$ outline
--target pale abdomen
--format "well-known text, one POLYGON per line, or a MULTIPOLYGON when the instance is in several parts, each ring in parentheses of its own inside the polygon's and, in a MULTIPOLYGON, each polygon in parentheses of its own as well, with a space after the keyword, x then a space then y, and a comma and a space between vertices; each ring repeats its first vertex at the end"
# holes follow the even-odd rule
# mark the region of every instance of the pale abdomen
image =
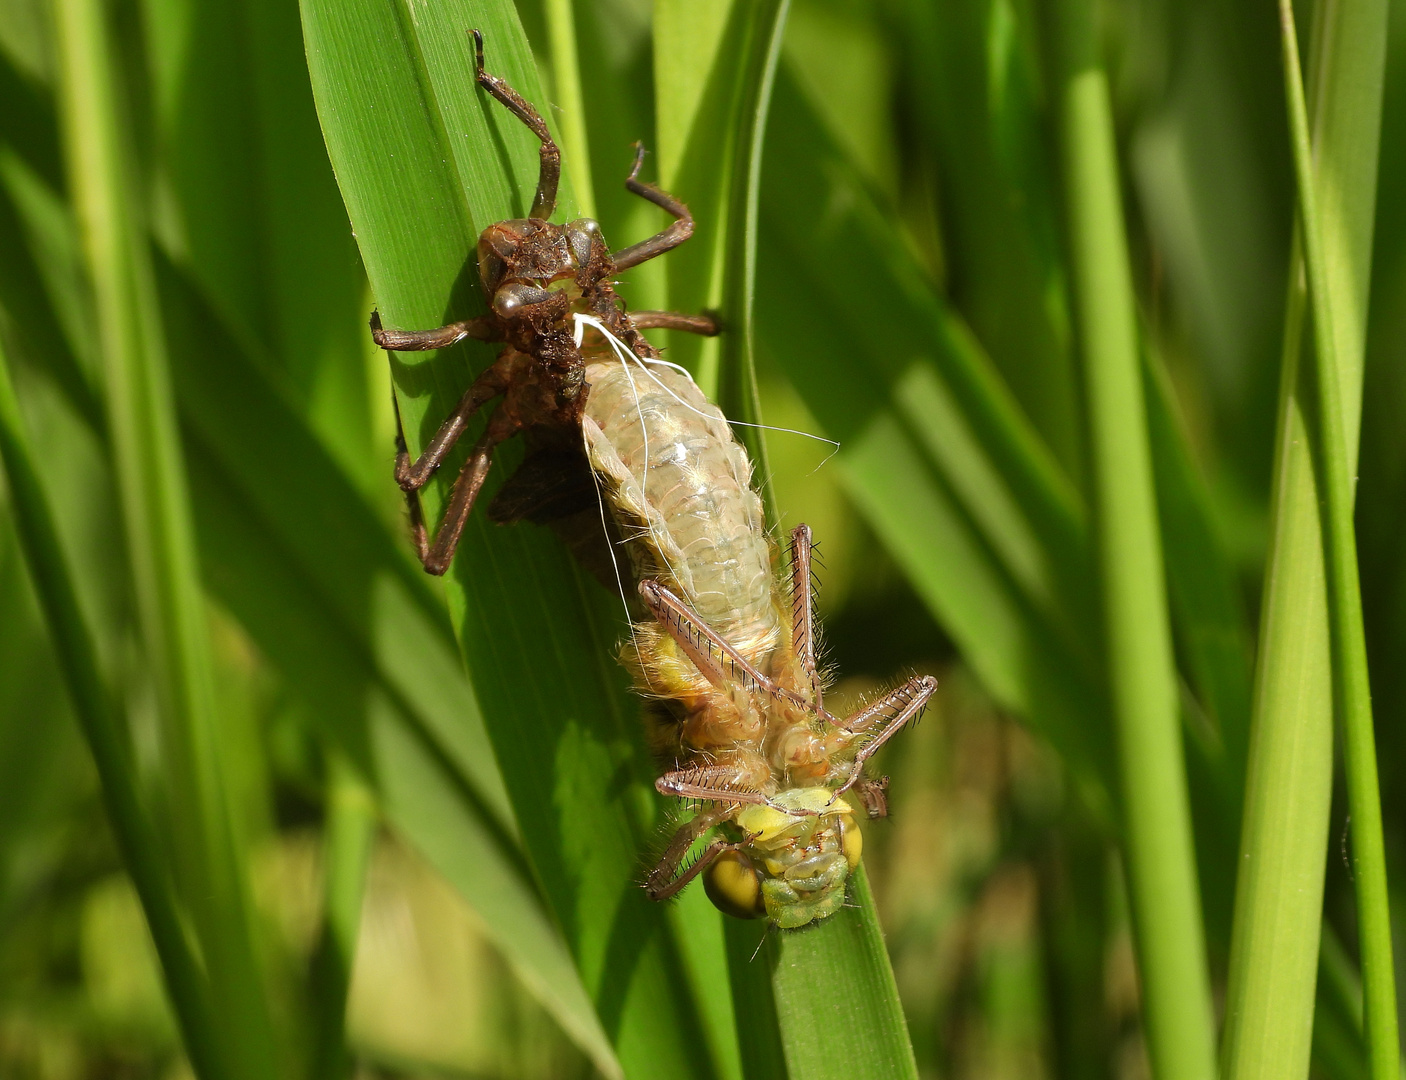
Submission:
POLYGON ((750 488, 751 466, 719 410, 708 402, 690 378, 657 364, 648 373, 613 362, 590 364, 585 375, 590 386, 582 425, 592 466, 607 486, 614 516, 628 536, 637 578, 653 577, 687 599, 703 620, 762 664, 779 642, 780 630, 772 594, 773 574, 760 497, 750 488))

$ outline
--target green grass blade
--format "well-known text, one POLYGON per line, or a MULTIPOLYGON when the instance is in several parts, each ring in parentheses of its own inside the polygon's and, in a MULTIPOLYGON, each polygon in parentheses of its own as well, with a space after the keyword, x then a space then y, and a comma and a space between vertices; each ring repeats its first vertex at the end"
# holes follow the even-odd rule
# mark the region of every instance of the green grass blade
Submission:
POLYGON ((771 525, 776 523, 775 499, 769 493, 771 471, 762 424, 754 350, 754 301, 756 281, 758 211, 764 142, 773 87, 790 0, 769 0, 752 6, 745 51, 738 57, 736 77, 739 87, 729 185, 728 226, 721 259, 724 288, 722 316, 729 331, 722 338, 717 402, 725 415, 745 425, 737 433, 753 462, 771 525))
POLYGON ((899 31, 896 43, 912 95, 913 148, 904 157, 917 156, 938 178, 932 199, 940 204, 942 257, 954 307, 962 313, 1025 412, 1063 466, 1076 477, 1084 451, 1073 357, 1065 271, 1060 262, 1053 163, 1040 127, 1042 107, 1035 30, 1037 8, 980 0, 936 4, 908 0, 896 6, 899 31))
POLYGON ((323 863, 324 882, 322 911, 323 925, 309 966, 310 1064, 310 1080, 341 1080, 351 1072, 352 1063, 345 1037, 347 999, 359 930, 376 817, 372 794, 345 757, 335 751, 327 755, 323 863))
POLYGON ((591 159, 580 71, 573 0, 544 0, 545 20, 549 36, 555 109, 554 114, 558 119, 563 160, 563 171, 572 174, 577 203, 583 216, 597 218, 592 188, 591 159))
POLYGON ((95 291, 105 373, 109 423, 145 648, 172 753, 173 799, 179 810, 178 833, 194 843, 183 854, 194 869, 186 895, 198 933, 221 1026, 224 1055, 236 1076, 266 1076, 276 1069, 276 1051, 243 873, 221 771, 211 658, 160 321, 145 235, 136 218, 131 144, 119 110, 117 61, 101 5, 87 0, 69 0, 54 6, 62 76, 62 115, 70 178, 95 291))
POLYGON ((861 867, 854 880, 852 897, 857 907, 827 919, 806 933, 770 936, 766 948, 768 962, 776 966, 773 978, 777 1011, 790 1078, 833 1077, 837 1072, 873 1077, 917 1078, 917 1069, 867 879, 861 867), (883 957, 883 963, 855 964, 856 958, 883 957))
MULTIPOLYGON (((1332 780, 1333 669, 1323 511, 1324 478, 1316 471, 1311 449, 1322 435, 1316 422, 1311 373, 1302 366, 1302 322, 1307 306, 1302 244, 1296 243, 1290 266, 1276 437, 1271 549, 1267 565, 1237 894, 1222 1057, 1227 1078, 1306 1076, 1310 1059, 1308 1025, 1313 1014, 1332 780)), ((1362 340, 1369 287, 1386 26, 1386 5, 1371 3, 1326 9, 1314 28, 1312 82, 1319 231, 1326 274, 1315 285, 1331 312, 1329 323, 1315 327, 1315 351, 1320 334, 1329 329, 1339 391, 1342 451, 1349 472, 1356 469, 1361 392, 1362 340)), ((1373 1046, 1374 1066, 1392 1070, 1384 1047, 1373 1046)), ((1286 81, 1298 71, 1285 67, 1286 81)))
POLYGON ((97 767, 108 817, 144 910, 167 983, 169 1000, 177 1017, 191 1063, 201 1080, 221 1080, 230 1075, 220 1053, 205 975, 183 929, 174 891, 162 859, 160 842, 140 798, 124 734, 98 669, 97 653, 82 614, 52 516, 39 481, 39 473, 27 443, 5 356, 0 350, 0 457, 3 461, 16 528, 74 708, 97 767))
MULTIPOLYGON (((1317 961, 1332 784, 1332 689, 1321 529, 1318 518, 1319 494, 1308 449, 1310 434, 1299 391, 1298 335, 1286 331, 1284 376, 1281 387, 1272 508, 1272 539, 1266 568, 1241 834, 1241 868, 1237 878, 1221 1068, 1228 1079, 1307 1076, 1317 961)), ((1292 308, 1303 303, 1302 279, 1291 284, 1288 328, 1298 325, 1292 308)))
POLYGON ((1214 1024, 1197 882, 1166 596, 1137 339, 1136 317, 1123 221, 1108 86, 1099 59, 1093 5, 1074 1, 1057 7, 1058 101, 1075 311, 1086 391, 1106 662, 1118 740, 1125 847, 1148 1047, 1154 1076, 1209 1079, 1215 1075, 1214 1024))
POLYGON ((784 70, 779 74, 762 195, 758 328, 768 361, 786 374, 827 436, 842 442, 836 464, 855 503, 993 693, 1049 736, 1091 790, 1113 786, 1113 752, 1102 710, 1086 634, 1093 615, 1085 586, 1088 543, 1079 498, 971 335, 933 293, 891 217, 882 211, 784 70), (856 303, 851 281, 824 270, 837 265, 865 267, 865 302, 856 303))
POLYGON ((1186 680, 1195 701, 1185 707, 1203 713, 1185 723, 1194 753, 1188 758, 1198 869, 1206 931, 1212 955, 1223 955, 1229 947, 1239 849, 1238 821, 1243 807, 1252 689, 1252 645, 1235 575, 1214 529, 1214 519, 1205 482, 1191 456, 1169 380, 1155 357, 1145 358, 1144 386, 1148 412, 1148 429, 1174 629, 1186 680))
MULTIPOLYGON (((1338 329, 1338 322, 1363 315, 1354 295, 1343 289, 1343 275, 1330 276, 1327 235, 1352 237, 1352 222, 1329 224, 1319 213, 1318 192, 1292 5, 1280 2, 1286 86, 1299 197, 1298 204, 1313 327, 1313 382, 1317 406, 1316 470, 1326 494, 1323 518, 1335 705, 1343 736, 1349 810, 1352 816, 1353 859, 1364 991, 1364 1024, 1371 1074, 1376 1080, 1392 1080, 1400 1074, 1400 1053, 1390 915, 1372 711, 1353 512, 1356 455, 1348 452, 1342 366, 1349 362, 1360 372, 1363 338, 1362 328, 1338 329)), ((1374 96, 1364 92, 1358 121, 1377 128, 1380 115, 1380 75, 1374 96)), ((1360 391, 1355 397, 1351 426, 1355 437, 1360 417, 1360 391)), ((1351 201, 1339 209, 1364 212, 1351 201)), ((1381 7, 1381 29, 1384 37, 1385 7, 1381 7)), ((1370 44, 1374 54, 1382 56, 1380 45, 1370 44)), ((1370 200, 1366 212, 1370 232, 1370 200)))
MULTIPOLYGON (((717 282, 725 329, 721 347, 717 398, 727 415, 748 424, 760 424, 753 341, 763 143, 788 3, 777 0, 765 4, 732 6, 727 26, 715 39, 679 32, 699 16, 671 2, 656 6, 656 19, 665 24, 656 42, 656 94, 661 102, 695 101, 693 116, 675 111, 666 121, 690 134, 681 155, 680 181, 686 192, 720 190, 727 215, 709 226, 718 242, 692 252, 697 263, 714 253, 714 263, 692 280, 717 282), (691 72, 710 71, 706 90, 690 87, 691 72), (727 150, 717 152, 718 124, 724 126, 727 150)), ((856 904, 803 931, 767 935, 766 962, 750 960, 746 931, 729 928, 729 955, 746 1076, 777 1076, 778 1044, 769 1024, 779 1023, 779 1048, 790 1080, 832 1076, 838 1070, 893 1077, 916 1076, 916 1067, 891 968, 865 878, 859 875, 851 897, 856 904), (871 1012, 861 1015, 835 1004, 863 1001, 871 1012)), ((755 463, 771 521, 778 513, 764 481, 769 474, 762 431, 744 426, 738 433, 755 463)), ((685 306, 702 306, 710 296, 694 293, 685 306)), ((675 286, 671 300, 688 294, 675 286)), ((666 120, 661 110, 661 139, 666 120)))
POLYGON ((323 732, 375 787, 387 820, 460 890, 482 917, 486 931, 530 990, 606 1076, 619 1076, 619 1064, 522 859, 515 817, 477 701, 464 676, 441 605, 429 594, 422 575, 320 442, 230 337, 218 331, 218 315, 201 305, 190 285, 165 274, 164 305, 170 316, 177 389, 194 446, 195 504, 212 585, 324 725, 323 732), (341 539, 331 547, 324 541, 329 530, 341 539))
MULTIPOLYGON (((634 703, 609 652, 619 633, 618 601, 584 579, 554 540, 528 526, 501 533, 476 513, 446 584, 452 616, 532 864, 627 1075, 711 1076, 718 1071, 696 998, 703 984, 689 974, 689 960, 668 931, 668 913, 648 903, 636 886, 640 853, 655 826, 650 763, 634 703)), ((530 133, 474 86, 468 28, 478 25, 488 42, 488 65, 531 100, 541 101, 527 46, 510 5, 469 2, 451 11, 378 2, 328 3, 309 0, 301 6, 313 85, 328 147, 381 313, 390 326, 419 328, 482 310, 469 260, 479 227, 526 211, 535 180, 537 156, 530 133)), ((456 401, 469 378, 490 356, 481 348, 393 362, 410 444, 416 448, 456 401)), ((564 184, 559 215, 573 214, 570 184, 564 184)), ((444 484, 427 499, 427 514, 437 515, 444 484)), ((511 467, 520 450, 506 447, 499 467, 511 467)), ((725 981, 707 988, 709 999, 729 994, 725 981)))
MULTIPOLYGON (((176 390, 183 415, 206 578, 305 703, 332 749, 375 779, 388 820, 476 905, 488 932, 525 983, 607 1077, 620 1069, 567 953, 520 861, 511 807, 443 609, 397 538, 389 536, 344 469, 290 404, 296 395, 247 354, 191 282, 163 261, 157 265, 176 390), (367 724, 367 700, 388 701, 367 724), (385 729, 399 725, 409 733, 398 737, 385 729), (427 804, 425 790, 439 790, 427 804)), ((66 336, 74 346, 92 316, 75 271, 56 265, 47 279, 73 317, 54 333, 44 358, 51 368, 77 367, 60 344, 66 336)), ((51 251, 71 251, 73 227, 56 196, 27 174, 26 223, 51 251)), ((54 373, 88 424, 100 429, 101 407, 84 399, 82 378, 54 373)), ((41 317, 49 305, 42 292, 26 308, 31 319, 41 317)))

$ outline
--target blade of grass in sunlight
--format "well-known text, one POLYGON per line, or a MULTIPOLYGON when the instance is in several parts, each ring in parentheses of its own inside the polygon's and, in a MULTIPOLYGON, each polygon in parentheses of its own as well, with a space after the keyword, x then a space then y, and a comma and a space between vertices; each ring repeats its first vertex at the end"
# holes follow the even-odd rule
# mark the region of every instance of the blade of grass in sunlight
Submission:
MULTIPOLYGON (((1223 1073, 1230 1080, 1307 1075, 1326 852, 1328 842, 1333 754, 1331 676, 1318 492, 1308 451, 1309 432, 1299 392, 1298 334, 1286 333, 1272 502, 1272 538, 1266 567, 1241 834, 1241 867, 1237 880, 1222 1050, 1223 1073)), ((1290 286, 1290 308, 1303 302, 1301 277, 1290 286)))
MULTIPOLYGON (((526 850, 627 1075, 712 1076, 721 1070, 696 997, 728 995, 727 984, 702 983, 669 929, 669 913, 649 903, 636 885, 640 858, 656 826, 651 767, 637 711, 610 651, 620 632, 618 601, 584 579, 555 540, 528 525, 502 532, 475 513, 446 584, 452 618, 524 838, 526 850)), ((525 39, 509 4, 466 3, 428 9, 372 0, 336 4, 307 0, 301 7, 314 90, 330 154, 382 316, 390 327, 423 328, 482 310, 471 261, 478 228, 527 210, 537 174, 535 139, 507 111, 477 90, 468 30, 478 26, 486 37, 488 66, 531 100, 541 101, 525 39)), ((420 446, 491 353, 463 347, 433 357, 399 356, 392 361, 411 448, 420 446)), ((505 446, 494 474, 510 470, 521 450, 505 446)), ((574 214, 570 183, 563 183, 559 217, 574 214)), ((437 516, 444 483, 425 502, 428 516, 437 516)), ((453 476, 458 457, 441 474, 453 476)))
POLYGON ((309 705, 337 747, 375 784, 386 818, 460 890, 483 919, 486 931, 522 979, 606 1076, 619 1075, 619 1065, 518 851, 517 824, 474 693, 467 686, 440 608, 425 593, 423 578, 323 447, 228 336, 215 331, 217 314, 197 303, 192 289, 167 280, 164 300, 171 317, 178 392, 195 444, 196 506, 214 587, 309 705), (342 539, 330 551, 324 540, 329 529, 342 539))
POLYGON ((98 669, 97 654, 85 623, 23 427, 5 356, 0 351, 0 455, 8 482, 10 503, 32 582, 39 598, 58 659, 66 677, 69 694, 98 770, 109 821, 144 909, 167 982, 168 996, 194 1069, 201 1080, 223 1080, 230 1075, 222 1056, 210 1007, 209 987, 184 932, 168 872, 161 859, 161 846, 137 789, 135 769, 126 748, 126 738, 98 669))
POLYGON ((1195 699, 1184 702, 1183 713, 1195 709, 1204 715, 1187 719, 1184 725, 1195 750, 1187 760, 1204 922, 1211 953, 1224 953, 1229 943, 1239 847, 1238 829, 1231 825, 1241 814, 1250 714, 1252 646, 1235 576, 1215 531, 1209 496, 1176 411, 1176 397, 1164 370, 1152 356, 1145 356, 1144 384, 1148 415, 1148 430, 1175 635, 1187 685, 1195 699))
POLYGON ((545 20, 549 35, 555 105, 554 115, 559 118, 563 170, 572 176, 577 203, 583 216, 597 218, 593 195, 588 133, 583 98, 575 28, 575 14, 573 0, 544 0, 545 20))
POLYGON ((745 425, 737 433, 750 455, 771 526, 776 524, 775 498, 770 493, 771 474, 762 422, 754 349, 754 303, 757 254, 758 210, 764 143, 773 87, 790 0, 769 0, 752 6, 745 48, 736 58, 738 97, 732 129, 734 149, 729 158, 727 228, 720 265, 724 283, 722 314, 729 331, 722 337, 717 403, 726 416, 745 425))
POLYGON ((135 214, 142 201, 133 194, 133 151, 118 102, 119 72, 103 6, 90 0, 66 0, 55 7, 61 76, 62 120, 70 181, 82 228, 97 305, 97 328, 101 339, 110 431, 145 650, 144 657, 152 672, 170 759, 172 822, 189 875, 182 890, 195 924, 210 983, 214 1009, 221 1018, 222 1056, 236 1077, 271 1076, 277 1055, 244 874, 245 862, 238 848, 219 761, 220 738, 206 620, 154 284, 145 234, 135 214))
MULTIPOLYGON (((1342 365, 1347 362, 1360 371, 1363 333, 1360 327, 1339 332, 1338 319, 1361 317, 1349 291, 1331 292, 1342 280, 1329 278, 1329 258, 1344 255, 1340 249, 1330 252, 1323 231, 1328 222, 1319 213, 1318 193, 1292 6, 1281 0, 1280 16, 1284 45, 1285 77, 1298 190, 1299 220, 1313 329, 1313 384, 1316 408, 1315 468, 1326 497, 1322 507, 1335 708, 1342 734, 1351 828, 1364 994, 1364 1028, 1373 1080, 1393 1080, 1400 1072, 1400 1054, 1389 901, 1371 699, 1353 514, 1356 454, 1348 454, 1342 365), (1339 359, 1343 348, 1355 348, 1354 360, 1339 359)), ((1367 115, 1358 121, 1379 125, 1380 80, 1378 76, 1375 101, 1364 95, 1367 115)), ((1350 219, 1332 231, 1338 238, 1351 229, 1350 214, 1361 209, 1351 204, 1334 207, 1350 219)), ((1353 421, 1360 419, 1360 393, 1353 407, 1353 421)), ((1361 138, 1353 141, 1356 155, 1363 151, 1361 138)))
POLYGON ((1214 1027, 1192 833, 1139 352, 1133 286, 1128 259, 1108 85, 1101 65, 1093 4, 1074 0, 1058 5, 1051 23, 1059 69, 1056 82, 1075 317, 1089 421, 1090 458, 1106 667, 1117 737, 1125 853, 1148 1050, 1154 1076, 1209 1079, 1215 1076, 1214 1027))
MULTIPOLYGON (((1313 184, 1324 210, 1318 222, 1326 266, 1315 285, 1332 315, 1305 343, 1302 324, 1308 305, 1301 237, 1291 257, 1276 435, 1271 545, 1266 570, 1244 816, 1222 1054, 1227 1080, 1306 1075, 1309 1066, 1325 870, 1332 782, 1334 647, 1330 630, 1322 483, 1310 450, 1318 438, 1311 373, 1303 367, 1302 349, 1328 347, 1336 362, 1339 464, 1347 477, 1356 472, 1365 318, 1369 288, 1387 8, 1382 2, 1328 8, 1314 27, 1312 84, 1316 162, 1313 184)), ((1375 1044, 1370 1051, 1374 1066, 1394 1076, 1396 1048, 1375 1044)), ((1285 67, 1285 79, 1297 81, 1297 70, 1285 67)), ((1351 786, 1362 796, 1360 772, 1351 786)))
MULTIPOLYGON (((721 8, 705 16, 673 1, 656 5, 656 98, 674 105, 660 113, 660 138, 680 163, 677 181, 692 200, 695 190, 720 192, 703 203, 726 213, 708 226, 716 240, 693 251, 694 269, 675 287, 675 266, 668 266, 671 301, 689 309, 720 301, 724 327, 717 377, 717 399, 728 416, 752 424, 761 423, 753 347, 759 205, 767 118, 788 6, 784 0, 753 5, 733 4, 718 35, 683 32, 698 19, 722 19, 721 8), (699 71, 711 73, 705 89, 694 82, 699 71), (718 153, 717 131, 725 132, 727 150, 718 153), (688 284, 712 283, 707 291, 689 291, 688 284)), ((827 1077, 839 1071, 861 1071, 871 1076, 916 1077, 916 1066, 888 957, 863 875, 856 877, 850 906, 803 932, 767 935, 765 964, 750 960, 748 945, 757 939, 753 928, 727 927, 735 998, 747 1006, 736 1011, 747 1076, 770 1077, 777 1064, 777 1039, 766 1027, 779 1023, 779 1050, 791 1080, 827 1077), (763 980, 769 975, 771 1003, 763 980)), ((772 523, 779 517, 768 487, 764 432, 743 426, 737 434, 750 451, 772 523)))

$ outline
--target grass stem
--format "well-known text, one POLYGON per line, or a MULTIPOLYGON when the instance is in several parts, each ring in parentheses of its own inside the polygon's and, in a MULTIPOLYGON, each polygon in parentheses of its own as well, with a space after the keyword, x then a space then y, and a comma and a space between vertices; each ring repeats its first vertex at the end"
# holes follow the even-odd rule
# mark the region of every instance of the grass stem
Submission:
POLYGON ((1154 1075, 1165 1080, 1208 1080, 1215 1075, 1213 1021, 1197 883, 1162 558, 1138 348, 1134 296, 1123 221, 1109 88, 1098 55, 1094 6, 1086 0, 1066 0, 1055 8, 1067 228, 1075 292, 1075 320, 1083 358, 1107 672, 1117 737, 1127 864, 1148 1047, 1154 1075))
POLYGON ((74 584, 23 428, 6 358, 0 352, 0 459, 4 466, 17 534, 73 707, 97 769, 108 819, 142 906, 166 980, 168 997, 180 1027, 191 1064, 200 1080, 217 1080, 227 1075, 217 1045, 205 978, 183 929, 172 886, 161 858, 157 834, 141 802, 122 727, 99 672, 96 649, 80 608, 74 584))
POLYGON ((1395 1080, 1400 1066, 1388 892, 1368 669, 1353 517, 1353 488, 1343 413, 1334 305, 1329 292, 1327 258, 1323 243, 1307 111, 1292 4, 1281 0, 1280 11, 1285 79, 1313 333, 1313 385, 1317 400, 1317 469, 1326 499, 1323 524, 1335 704, 1343 738, 1359 928, 1359 949, 1363 971, 1365 1032, 1372 1080, 1395 1080))
POLYGON ((96 303, 112 454, 143 645, 163 723, 163 753, 169 754, 169 832, 178 853, 176 880, 195 927, 209 978, 212 1005, 220 1019, 222 1055, 236 1077, 275 1076, 276 1053, 244 876, 247 860, 236 845, 226 797, 226 761, 222 760, 208 628, 149 238, 139 210, 145 201, 137 177, 136 157, 122 94, 121 58, 100 0, 60 0, 54 6, 61 76, 61 117, 70 182, 96 303))

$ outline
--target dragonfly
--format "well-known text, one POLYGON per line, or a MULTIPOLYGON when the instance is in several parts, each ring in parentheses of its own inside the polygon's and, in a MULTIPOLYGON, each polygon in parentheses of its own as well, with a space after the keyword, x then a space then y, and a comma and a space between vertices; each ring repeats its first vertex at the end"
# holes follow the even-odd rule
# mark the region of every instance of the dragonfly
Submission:
POLYGON ((620 655, 644 698, 653 749, 666 766, 654 786, 697 812, 679 826, 644 883, 652 899, 672 898, 699 874, 715 907, 740 918, 766 917, 774 926, 791 930, 832 914, 843 906, 847 881, 862 857, 861 812, 872 819, 887 815, 886 778, 869 778, 865 764, 891 737, 920 715, 938 685, 931 676, 916 676, 842 719, 825 708, 826 675, 817 661, 812 532, 804 523, 790 533, 788 568, 780 572, 746 454, 721 411, 708 401, 686 372, 630 358, 621 342, 616 363, 592 363, 582 429, 588 460, 626 549, 647 619, 636 623, 620 655))
POLYGON ((650 898, 667 901, 700 875, 712 903, 731 916, 766 919, 783 930, 800 927, 839 911, 863 846, 858 818, 887 814, 886 780, 865 774, 873 754, 922 711, 937 687, 934 678, 918 675, 843 719, 826 710, 812 585, 813 537, 804 524, 790 535, 788 569, 780 571, 746 454, 725 418, 683 369, 666 363, 640 331, 658 327, 715 335, 717 318, 660 311, 628 312, 613 288, 613 275, 671 250, 691 237, 694 222, 684 202, 637 178, 644 154, 639 147, 625 186, 675 218, 661 233, 612 254, 592 219, 551 225, 561 157, 546 125, 527 101, 484 68, 482 35, 474 30, 476 82, 531 129, 541 143, 539 180, 529 217, 495 223, 482 231, 477 250, 480 279, 489 299, 489 314, 426 331, 387 329, 372 315, 375 342, 388 350, 439 349, 469 338, 505 344, 497 359, 475 379, 419 457, 412 460, 399 433, 395 477, 406 494, 416 552, 428 573, 447 570, 499 443, 524 431, 530 452, 489 508, 494 520, 552 522, 580 509, 581 464, 596 495, 611 554, 623 547, 641 613, 620 653, 645 706, 651 744, 662 765, 655 789, 679 801, 684 817, 643 883, 650 898), (500 398, 456 479, 442 520, 432 539, 422 517, 418 495, 481 408, 500 398))

